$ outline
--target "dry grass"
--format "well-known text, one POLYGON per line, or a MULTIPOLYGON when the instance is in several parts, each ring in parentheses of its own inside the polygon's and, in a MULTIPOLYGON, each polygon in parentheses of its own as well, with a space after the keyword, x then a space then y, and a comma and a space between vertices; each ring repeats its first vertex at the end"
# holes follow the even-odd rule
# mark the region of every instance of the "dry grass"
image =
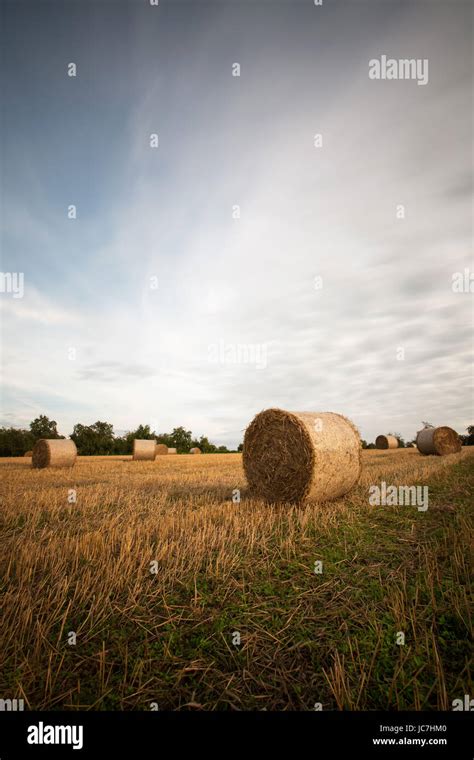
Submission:
POLYGON ((414 450, 363 452, 363 474, 357 487, 346 498, 320 505, 272 507, 247 497, 240 454, 164 457, 158 462, 133 462, 127 457, 79 457, 73 470, 33 470, 23 458, 1 460, 1 598, 0 697, 23 698, 30 709, 149 709, 150 702, 158 702, 161 709, 310 709, 318 701, 327 709, 440 709, 472 690, 468 637, 472 634, 468 582, 469 508, 472 500, 474 449, 464 449, 459 455, 425 459, 414 450), (368 486, 383 480, 391 484, 430 484, 430 509, 423 514, 414 507, 369 507, 368 486), (406 646, 395 645, 396 631, 406 632, 406 646), (323 574, 314 574, 314 561, 323 560, 323 574), (68 645, 68 632, 77 633, 77 645, 68 645), (234 631, 241 633, 241 646, 232 643, 234 631), (77 492, 77 503, 69 503, 72 488, 77 492), (235 504, 236 488, 241 491, 241 502, 235 504))

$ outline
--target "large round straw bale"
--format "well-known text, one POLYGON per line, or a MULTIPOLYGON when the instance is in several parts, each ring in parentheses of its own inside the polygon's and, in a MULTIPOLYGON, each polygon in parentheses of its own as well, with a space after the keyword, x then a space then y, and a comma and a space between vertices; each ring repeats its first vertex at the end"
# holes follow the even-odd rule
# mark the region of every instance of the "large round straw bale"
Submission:
POLYGON ((378 435, 375 442, 377 449, 394 449, 399 447, 399 442, 397 438, 392 435, 378 435))
POLYGON ((160 443, 161 444, 156 444, 156 449, 155 449, 157 457, 159 455, 166 455, 170 452, 169 451, 168 447, 164 444, 160 443))
POLYGON ((32 451, 30 450, 26 452, 25 451, 24 457, 32 457, 32 451))
POLYGON ((435 428, 425 428, 417 433, 416 445, 421 454, 426 455, 438 455, 442 456, 448 454, 457 453, 461 450, 462 446, 461 440, 456 432, 450 427, 443 426, 435 428))
POLYGON ((191 448, 189 453, 192 454, 201 454, 201 450, 197 447, 192 447, 194 448, 191 448))
POLYGON ((57 467, 70 467, 75 464, 77 457, 77 451, 75 443, 69 439, 40 439, 35 443, 32 453, 32 465, 34 468, 57 467))
POLYGON ((156 453, 156 442, 154 439, 150 440, 142 439, 134 439, 133 444, 133 460, 140 461, 151 461, 155 459, 156 453))
POLYGON ((361 444, 358 431, 351 421, 336 413, 290 412, 279 409, 268 409, 256 415, 245 432, 243 448, 243 462, 245 474, 251 491, 255 496, 271 503, 280 502, 298 503, 307 499, 319 501, 340 497, 349 491, 359 480, 361 469, 361 444))
POLYGON ((168 452, 169 456, 171 454, 177 454, 177 449, 175 448, 168 448, 168 452))

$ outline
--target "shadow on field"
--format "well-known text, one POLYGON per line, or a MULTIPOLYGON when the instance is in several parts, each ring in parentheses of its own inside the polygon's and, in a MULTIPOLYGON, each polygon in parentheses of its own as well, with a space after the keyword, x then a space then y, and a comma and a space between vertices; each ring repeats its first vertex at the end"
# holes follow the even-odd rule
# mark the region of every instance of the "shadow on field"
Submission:
POLYGON ((26 458, 26 460, 24 461, 12 463, 12 461, 0 462, 0 467, 8 468, 8 470, 17 469, 33 469, 31 465, 31 458, 26 458))
POLYGON ((249 487, 239 487, 238 483, 230 486, 222 484, 204 486, 195 484, 189 484, 185 486, 172 486, 167 489, 167 500, 172 503, 180 503, 192 501, 204 502, 208 507, 211 503, 218 504, 228 502, 229 506, 237 509, 249 504, 262 504, 274 513, 279 512, 287 514, 290 509, 299 509, 303 512, 310 506, 319 506, 325 502, 297 503, 265 502, 250 492, 249 487), (239 492, 239 501, 234 501, 236 488, 239 492))
MULTIPOLYGON (((228 501, 230 505, 238 505, 239 502, 233 502, 233 491, 239 487, 236 483, 230 486, 223 484, 215 484, 202 485, 190 483, 182 486, 171 486, 167 487, 167 499, 171 502, 188 502, 192 500, 206 501, 206 503, 212 502, 218 504, 228 501)), ((246 489, 240 488, 240 503, 251 498, 246 489)), ((154 489, 150 487, 150 493, 154 489)))

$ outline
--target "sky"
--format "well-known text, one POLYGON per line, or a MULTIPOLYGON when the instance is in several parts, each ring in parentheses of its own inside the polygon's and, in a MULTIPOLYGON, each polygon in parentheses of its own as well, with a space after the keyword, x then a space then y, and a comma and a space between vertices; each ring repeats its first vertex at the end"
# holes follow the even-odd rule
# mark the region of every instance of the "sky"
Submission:
POLYGON ((264 408, 338 412, 351 418, 367 441, 393 430, 411 441, 423 420, 464 431, 474 420, 473 359, 472 160, 472 11, 468 2, 330 0, 227 2, 122 0, 17 0, 2 3, 1 272, 24 274, 23 292, 0 291, 2 394, 0 425, 23 427, 41 413, 57 421, 60 433, 69 435, 76 423, 112 422, 117 434, 147 423, 159 433, 180 425, 221 445, 236 447, 253 416, 264 408), (428 60, 428 81, 369 78, 369 61, 383 57, 428 60), (464 287, 453 286, 459 272, 464 275, 464 287), (76 76, 68 76, 69 64, 76 63, 76 76))

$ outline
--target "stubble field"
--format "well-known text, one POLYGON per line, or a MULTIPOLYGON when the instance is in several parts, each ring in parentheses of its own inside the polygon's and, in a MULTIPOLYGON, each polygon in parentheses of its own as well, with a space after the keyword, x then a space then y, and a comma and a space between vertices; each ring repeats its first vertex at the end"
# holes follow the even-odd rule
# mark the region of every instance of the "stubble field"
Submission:
POLYGON ((72 470, 32 470, 29 459, 1 459, 1 559, 0 698, 25 699, 25 709, 295 710, 330 709, 450 709, 453 700, 472 693, 472 616, 469 604, 470 552, 474 482, 474 449, 465 448, 458 456, 422 457, 414 450, 364 451, 361 483, 346 497, 332 503, 271 507, 247 495, 241 455, 167 456, 152 462, 134 462, 122 457, 80 457, 72 470), (369 506, 369 486, 383 482, 396 485, 429 485, 429 510, 422 512, 414 506, 369 506))

